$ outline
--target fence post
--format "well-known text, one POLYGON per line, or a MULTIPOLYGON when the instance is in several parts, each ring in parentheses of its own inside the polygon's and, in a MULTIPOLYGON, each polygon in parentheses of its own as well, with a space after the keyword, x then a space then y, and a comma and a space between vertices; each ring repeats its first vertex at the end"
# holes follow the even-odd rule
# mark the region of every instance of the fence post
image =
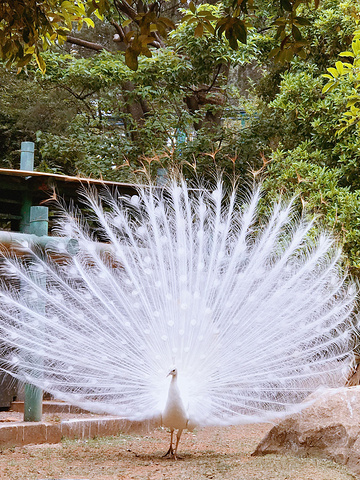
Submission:
MULTIPOLYGON (((34 167, 34 152, 35 146, 34 142, 21 142, 20 170, 33 171, 34 167)), ((21 210, 21 216, 20 231, 24 233, 29 233, 30 217, 30 209, 32 202, 31 193, 27 191, 24 195, 21 210)))
MULTIPOLYGON (((33 422, 41 421, 42 417, 42 404, 43 392, 40 388, 27 384, 25 385, 24 410, 24 421, 33 422)), ((30 233, 39 236, 47 235, 48 231, 48 208, 43 206, 32 206, 30 209, 30 233)), ((42 289, 46 289, 46 277, 45 273, 38 272, 34 272, 33 278, 42 289)), ((40 298, 33 300, 37 303, 32 306, 38 313, 45 314, 45 302, 40 298)), ((43 361, 35 356, 30 360, 33 362, 38 362, 43 361)), ((41 326, 40 328, 39 335, 41 335, 41 326)))
POLYGON ((21 142, 21 149, 20 166, 20 170, 31 171, 33 171, 34 167, 34 152, 35 146, 34 142, 21 142))

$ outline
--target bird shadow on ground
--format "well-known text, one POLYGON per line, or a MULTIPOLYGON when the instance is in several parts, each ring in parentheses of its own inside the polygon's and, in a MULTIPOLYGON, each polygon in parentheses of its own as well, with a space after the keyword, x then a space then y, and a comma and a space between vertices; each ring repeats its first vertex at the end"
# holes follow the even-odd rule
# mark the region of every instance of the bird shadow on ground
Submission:
MULTIPOLYGON (((148 454, 138 453, 132 450, 131 454, 139 461, 145 461, 143 462, 154 461, 164 463, 164 464, 169 463, 185 462, 198 461, 202 462, 205 461, 209 461, 232 460, 232 459, 237 461, 241 458, 246 458, 244 452, 240 452, 232 454, 226 453, 207 452, 201 451, 194 453, 190 453, 186 452, 182 454, 177 456, 177 459, 168 456, 166 457, 156 452, 152 454, 148 454)), ((122 456, 120 453, 118 457, 122 456)))

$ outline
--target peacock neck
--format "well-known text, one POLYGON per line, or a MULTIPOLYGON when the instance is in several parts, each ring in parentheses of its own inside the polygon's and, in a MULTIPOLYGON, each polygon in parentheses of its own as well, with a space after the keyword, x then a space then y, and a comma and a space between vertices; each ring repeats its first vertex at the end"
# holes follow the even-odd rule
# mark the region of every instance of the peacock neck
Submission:
POLYGON ((182 401, 180 391, 178 385, 177 379, 177 375, 172 375, 169 387, 168 394, 168 400, 173 401, 176 399, 177 404, 178 403, 182 403, 182 401))

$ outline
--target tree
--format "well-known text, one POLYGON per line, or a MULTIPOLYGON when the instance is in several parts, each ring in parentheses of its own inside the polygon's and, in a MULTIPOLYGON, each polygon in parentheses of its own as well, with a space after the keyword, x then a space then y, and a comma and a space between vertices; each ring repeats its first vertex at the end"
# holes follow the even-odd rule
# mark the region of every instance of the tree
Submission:
POLYGON ((74 0, 70 1, 50 0, 39 2, 35 0, 14 0, 1 2, 0 7, 0 56, 9 66, 15 64, 20 68, 26 65, 34 56, 40 69, 45 72, 45 65, 40 52, 46 50, 56 42, 61 44, 66 41, 68 32, 72 31, 73 23, 77 24, 79 30, 85 22, 89 26, 93 26, 94 22, 88 17, 93 13, 100 17, 107 6, 106 0, 74 0))
MULTIPOLYGON (((0 7, 0 56, 8 65, 15 64, 20 68, 27 64, 34 55, 40 69, 44 71, 46 67, 41 52, 56 42, 61 44, 66 41, 96 49, 102 48, 92 43, 86 45, 85 41, 72 35, 71 31, 74 23, 80 31, 84 23, 91 27, 95 24, 89 15, 94 14, 101 18, 104 14, 113 26, 117 35, 116 39, 125 53, 125 63, 135 71, 138 66, 138 56, 143 55, 151 57, 153 50, 164 46, 168 31, 174 28, 173 19, 163 13, 168 4, 157 2, 146 2, 142 0, 46 0, 39 2, 32 0, 3 1, 0 7)), ((270 54, 281 62, 290 61, 294 54, 304 57, 306 44, 300 29, 309 23, 304 13, 303 7, 313 5, 317 8, 320 0, 274 0, 270 3, 263 0, 236 0, 222 4, 216 15, 211 9, 198 8, 192 0, 189 4, 189 11, 182 15, 185 23, 192 26, 192 34, 196 37, 202 36, 206 31, 221 38, 225 37, 232 49, 237 50, 240 43, 246 43, 250 25, 253 24, 262 30, 276 26, 275 37, 278 43, 270 54), (262 15, 265 9, 269 10, 267 15, 262 15), (270 17, 270 22, 265 21, 270 17)))
MULTIPOLYGON (((278 47, 276 35, 265 20, 278 15, 274 2, 256 2, 260 7, 253 19, 253 28, 247 28, 247 44, 237 43, 237 51, 221 38, 211 32, 226 7, 205 4, 180 12, 185 20, 169 33, 162 45, 149 44, 150 56, 137 56, 137 70, 129 68, 122 60, 131 43, 113 41, 114 22, 123 28, 136 29, 136 24, 121 24, 118 9, 108 10, 103 22, 96 21, 93 29, 84 30, 61 45, 42 53, 48 69, 42 74, 30 65, 16 76, 9 70, 3 78, 4 89, 0 89, 0 105, 7 114, 1 121, 0 134, 10 148, 18 141, 20 133, 36 141, 40 152, 41 169, 134 181, 146 167, 154 177, 158 167, 182 168, 187 177, 219 168, 234 176, 244 179, 250 170, 255 178, 264 178, 265 200, 282 194, 298 196, 293 208, 317 214, 325 227, 333 230, 347 255, 347 261, 356 274, 360 266, 360 240, 357 229, 360 183, 357 175, 360 147, 358 136, 353 134, 354 126, 336 135, 338 120, 348 109, 347 100, 353 93, 356 69, 356 43, 351 44, 360 7, 351 1, 323 0, 319 9, 307 11, 304 5, 297 5, 298 17, 303 18, 306 12, 309 24, 301 26, 306 62, 299 56, 291 62, 276 62, 272 53, 278 47), (337 63, 339 52, 351 52, 354 56, 343 57, 347 73, 336 77, 327 70, 337 63), (329 73, 334 85, 325 92, 323 75, 329 73), (254 81, 252 87, 246 80, 249 74, 254 81), (49 106, 35 110, 38 102, 49 106)), ((13 162, 12 154, 6 153, 6 162, 13 162)))
MULTIPOLYGON (((262 84, 258 84, 255 89, 256 96, 250 100, 257 105, 257 117, 254 123, 266 125, 270 116, 279 128, 272 130, 272 137, 266 130, 263 136, 263 150, 266 166, 258 173, 264 175, 264 187, 269 198, 297 195, 294 207, 300 212, 305 211, 318 216, 318 224, 334 232, 346 255, 345 260, 356 276, 360 273, 360 238, 358 230, 360 184, 358 174, 360 144, 359 137, 350 129, 343 130, 342 135, 337 134, 339 120, 347 110, 347 100, 353 93, 353 80, 350 75, 338 75, 337 80, 332 88, 324 88, 324 76, 330 67, 331 74, 340 51, 351 52, 352 37, 351 33, 356 26, 356 17, 359 13, 359 6, 349 2, 339 2, 324 0, 312 24, 317 26, 316 36, 312 33, 313 26, 308 26, 307 39, 311 47, 306 63, 295 61, 289 69, 280 73, 280 82, 276 84, 275 79, 279 77, 278 70, 270 68, 262 84), (272 97, 269 93, 268 84, 278 86, 272 89, 272 97)), ((327 80, 333 81, 334 75, 328 75, 327 80)), ((257 132, 261 132, 261 128, 257 128, 257 132)), ((253 129, 251 124, 249 130, 253 129)))
MULTIPOLYGON (((103 23, 95 22, 95 28, 82 33, 82 39, 70 48, 65 48, 68 42, 56 51, 43 53, 47 66, 47 74, 34 76, 43 91, 53 90, 60 91, 66 105, 71 105, 70 119, 61 136, 51 128, 43 128, 36 135, 43 157, 42 167, 69 173, 76 171, 126 180, 124 165, 130 163, 132 171, 142 169, 140 158, 153 158, 152 165, 171 167, 172 163, 182 164, 190 176, 193 168, 205 171, 210 161, 213 166, 227 169, 230 173, 245 174, 249 167, 260 170, 273 149, 281 142, 284 148, 291 148, 306 138, 309 132, 305 131, 300 135, 302 128, 309 129, 310 124, 307 117, 299 130, 299 119, 292 120, 294 108, 288 108, 289 116, 284 123, 287 114, 280 104, 286 103, 285 88, 277 100, 278 106, 268 104, 275 98, 281 77, 289 68, 289 64, 281 65, 268 56, 276 44, 272 30, 262 30, 263 19, 278 14, 272 3, 263 2, 256 18, 256 28, 248 29, 247 45, 239 44, 237 51, 230 49, 224 41, 204 28, 202 35, 194 36, 195 23, 183 22, 169 35, 166 46, 153 50, 152 57, 140 57, 136 73, 122 63, 123 53, 114 49, 119 43, 112 41, 112 23, 105 19, 103 23), (256 87, 257 96, 245 100, 236 85, 234 66, 242 64, 243 77, 247 76, 246 66, 250 61, 261 77, 256 87), (66 157, 73 159, 66 163, 66 157)), ((326 0, 320 9, 311 12, 311 26, 304 26, 308 57, 306 65, 300 60, 292 64, 290 76, 312 65, 311 77, 322 69, 317 66, 320 58, 332 59, 346 42, 350 15, 336 6, 339 2, 326 0)), ((214 19, 222 13, 222 7, 204 4, 196 8, 197 18, 206 21, 209 11, 214 19)), ((194 18, 193 12, 189 9, 182 12, 184 16, 194 18)), ((309 80, 299 74, 298 85, 309 80)), ((29 80, 34 75, 28 67, 29 80)), ((214 20, 208 21, 215 27, 214 20)), ((22 79, 27 73, 21 72, 22 79)), ((35 140, 35 128, 32 135, 35 140)))
POLYGON ((73 144, 72 152, 80 154, 84 161, 77 157, 76 164, 82 173, 124 178, 124 165, 130 164, 133 171, 142 168, 140 160, 146 156, 154 159, 154 167, 169 166, 175 160, 184 164, 193 161, 195 156, 199 169, 202 163, 207 163, 208 157, 202 155, 199 159, 199 151, 210 152, 218 148, 225 131, 220 119, 235 109, 227 104, 227 86, 229 67, 251 56, 252 44, 233 53, 223 42, 210 35, 197 38, 189 37, 189 26, 182 24, 171 36, 168 47, 159 50, 150 58, 141 58, 137 72, 133 72, 117 56, 104 51, 100 54, 86 58, 78 58, 72 55, 55 53, 46 53, 47 71, 45 75, 36 75, 37 81, 45 91, 55 89, 66 93, 67 101, 76 105, 77 114, 68 125, 66 136, 73 138, 72 142, 54 140, 54 132, 44 132, 37 136, 43 157, 48 159, 47 166, 52 164, 51 158, 62 159, 62 152, 73 144), (86 144, 96 155, 83 152, 86 144), (54 144, 60 150, 55 154, 54 144), (80 138, 78 147, 76 138, 80 138))

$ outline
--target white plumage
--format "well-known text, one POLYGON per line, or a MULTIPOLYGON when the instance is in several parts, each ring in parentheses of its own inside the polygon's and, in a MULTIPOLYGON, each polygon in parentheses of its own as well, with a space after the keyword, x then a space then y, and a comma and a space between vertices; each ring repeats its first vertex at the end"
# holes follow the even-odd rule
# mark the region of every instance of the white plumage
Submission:
POLYGON ((130 198, 105 193, 101 200, 93 193, 86 193, 92 227, 101 241, 109 245, 100 249, 85 223, 77 220, 75 213, 65 214, 59 225, 59 235, 79 239, 80 252, 66 264, 56 264, 49 258, 33 252, 33 263, 20 264, 15 258, 3 260, 3 272, 14 281, 12 286, 3 281, 0 299, 0 332, 8 347, 5 353, 8 369, 24 381, 40 386, 57 397, 93 411, 115 414, 134 421, 161 421, 172 430, 188 428, 201 425, 225 425, 268 420, 288 412, 319 385, 339 375, 350 347, 350 317, 356 288, 344 279, 339 263, 340 254, 327 234, 313 238, 312 222, 291 219, 291 205, 276 204, 267 221, 257 219, 258 190, 245 202, 238 202, 236 189, 226 195, 220 182, 213 192, 203 190, 189 191, 185 182, 172 183, 168 189, 139 188, 139 194, 130 198), (47 287, 42 289, 39 277, 46 278, 47 287), (167 374, 173 366, 170 383, 167 374))
POLYGON ((171 454, 176 458, 177 450, 182 431, 188 427, 189 418, 182 400, 180 391, 177 384, 177 369, 172 369, 169 374, 172 377, 168 392, 167 400, 161 419, 161 424, 170 429, 171 435, 170 446, 166 455, 171 454), (175 449, 173 449, 173 434, 175 429, 178 429, 175 449))

